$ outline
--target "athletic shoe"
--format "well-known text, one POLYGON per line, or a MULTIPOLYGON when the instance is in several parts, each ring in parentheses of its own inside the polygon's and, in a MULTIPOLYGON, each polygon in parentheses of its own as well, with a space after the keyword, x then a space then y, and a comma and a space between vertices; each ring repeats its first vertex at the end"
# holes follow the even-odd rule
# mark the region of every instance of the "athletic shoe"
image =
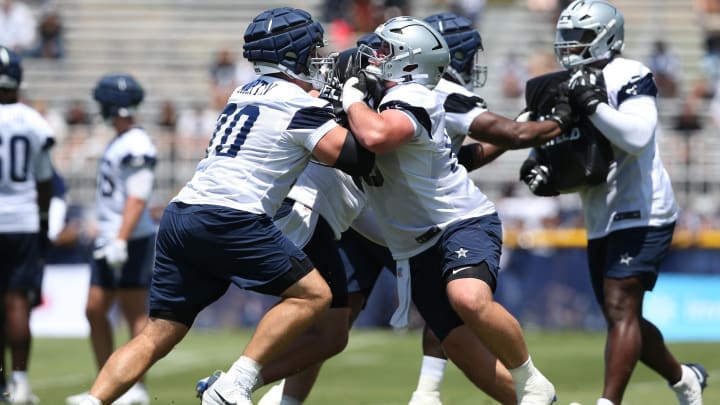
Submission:
POLYGON ((79 405, 81 402, 89 393, 88 391, 85 392, 73 395, 66 397, 65 401, 66 405, 79 405))
POLYGON ((440 398, 440 393, 437 391, 414 391, 412 395, 408 405, 442 405, 440 398))
POLYGON ((148 392, 144 384, 140 383, 135 383, 132 387, 113 403, 113 405, 150 405, 150 400, 148 392))
POLYGON ((282 399, 285 380, 283 378, 279 383, 272 386, 260 399, 257 405, 278 405, 281 403, 282 399))
POLYGON ((683 377, 681 381, 671 387, 675 392, 680 405, 703 405, 702 393, 707 385, 708 374, 702 365, 691 363, 681 364, 683 371, 683 377), (691 377, 686 379, 686 375, 691 377))
POLYGON ((12 381, 9 385, 9 403, 19 405, 35 405, 40 403, 38 397, 33 394, 29 382, 25 381, 12 381))
POLYGON ((518 405, 550 405, 556 402, 557 399, 554 386, 545 376, 538 372, 530 377, 521 389, 516 388, 518 397, 518 405))
POLYGON ((213 376, 200 380, 196 386, 196 390, 202 399, 201 405, 253 405, 251 397, 252 395, 250 388, 242 387, 221 371, 216 371, 213 376))

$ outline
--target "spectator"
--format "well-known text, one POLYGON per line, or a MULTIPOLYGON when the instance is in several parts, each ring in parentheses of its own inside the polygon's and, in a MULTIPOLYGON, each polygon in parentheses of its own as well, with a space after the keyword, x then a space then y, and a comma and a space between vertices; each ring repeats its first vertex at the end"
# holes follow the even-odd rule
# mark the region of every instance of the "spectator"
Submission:
POLYGON ((648 66, 653 73, 659 91, 659 95, 663 97, 677 97, 678 88, 679 61, 676 55, 668 50, 667 43, 663 40, 656 40, 653 45, 653 50, 648 62, 648 66))
POLYGON ((215 128, 217 118, 219 113, 213 109, 200 102, 195 102, 191 108, 182 110, 179 114, 177 119, 176 128, 178 136, 182 138, 188 138, 201 139, 202 143, 206 143, 209 138, 213 133, 215 128))
POLYGON ((212 87, 212 94, 213 104, 219 106, 224 106, 227 99, 232 92, 239 83, 238 76, 238 68, 236 63, 235 56, 228 48, 223 48, 218 51, 210 67, 210 76, 212 87))
POLYGON ((697 110, 697 101, 688 97, 683 103, 679 114, 674 117, 673 129, 688 137, 692 136, 694 133, 703 128, 702 122, 697 110))
POLYGON ((476 28, 481 22, 483 14, 485 10, 486 0, 446 0, 447 6, 450 11, 454 13, 468 18, 476 28))
POLYGON ((64 56, 64 45, 63 30, 61 16, 55 8, 48 8, 43 12, 38 29, 38 36, 37 43, 34 49, 30 50, 27 54, 31 57, 38 57, 50 59, 62 59, 64 56))
POLYGON ((524 84, 528 77, 527 69, 519 54, 511 50, 507 54, 500 70, 502 73, 502 93, 505 98, 517 98, 524 94, 524 84))
POLYGON ((0 0, 0 44, 21 54, 28 50, 34 42, 37 25, 37 20, 29 7, 23 1, 7 0, 0 0))
POLYGON ((171 100, 164 100, 161 106, 160 115, 156 124, 163 130, 170 133, 174 133, 176 129, 177 121, 177 112, 175 106, 171 100))
POLYGON ((67 124, 70 126, 82 126, 89 125, 91 121, 84 101, 80 100, 73 100, 70 105, 66 113, 65 119, 67 124))

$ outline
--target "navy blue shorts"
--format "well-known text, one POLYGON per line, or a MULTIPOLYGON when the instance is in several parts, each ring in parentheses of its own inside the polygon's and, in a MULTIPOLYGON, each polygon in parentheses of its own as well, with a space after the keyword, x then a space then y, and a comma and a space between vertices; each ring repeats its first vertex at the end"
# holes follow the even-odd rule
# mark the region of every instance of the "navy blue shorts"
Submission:
POLYGON ((388 248, 377 244, 371 241, 352 229, 350 229, 343 233, 339 242, 341 253, 345 266, 348 288, 347 286, 348 293, 359 293, 363 295, 366 301, 373 289, 381 271, 386 268, 394 272, 395 268, 395 262, 388 248))
POLYGON ((307 256, 283 235, 267 215, 259 215, 213 205, 191 205, 175 202, 168 205, 162 216, 157 238, 155 266, 150 291, 150 317, 179 321, 190 327, 198 313, 224 294, 231 283, 241 288, 277 296, 310 272, 314 268, 307 256))
POLYGON ((433 247, 410 259, 412 294, 413 302, 431 330, 442 341, 455 328, 464 323, 455 312, 447 298, 446 282, 447 276, 455 269, 475 266, 485 263, 490 274, 482 278, 497 280, 502 244, 502 227, 498 214, 491 214, 482 217, 467 219, 450 225, 445 231, 440 239, 433 247))
POLYGON ((155 235, 145 237, 131 240, 127 242, 128 258, 121 271, 118 279, 114 271, 107 263, 106 258, 96 259, 93 260, 91 266, 91 273, 90 284, 108 290, 113 290, 117 288, 130 289, 130 288, 149 289, 153 268, 153 264, 155 253, 155 235))
POLYGON ((669 251, 675 227, 675 223, 661 227, 643 227, 626 229, 615 231, 602 238, 588 240, 587 255, 591 280, 596 299, 602 304, 604 293, 603 282, 605 278, 619 279, 633 277, 640 277, 643 281, 645 289, 649 291, 653 289, 659 273, 660 266, 669 251))
POLYGON ((0 233, 0 289, 0 295, 7 291, 27 294, 29 304, 33 307, 40 303, 41 292, 44 264, 40 254, 40 242, 38 233, 0 233))
POLYGON ((311 238, 303 249, 312 262, 328 284, 332 293, 332 297, 331 308, 344 308, 348 307, 348 293, 345 267, 334 232, 326 221, 320 216, 318 219, 315 229, 311 238))

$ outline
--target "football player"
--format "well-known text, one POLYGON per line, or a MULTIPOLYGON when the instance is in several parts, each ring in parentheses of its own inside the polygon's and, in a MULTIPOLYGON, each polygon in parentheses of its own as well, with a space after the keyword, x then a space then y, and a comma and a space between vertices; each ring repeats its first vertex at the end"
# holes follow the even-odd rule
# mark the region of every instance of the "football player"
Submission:
MULTIPOLYGON (((85 312, 90 326, 90 336, 97 369, 101 370, 113 351, 113 332, 109 314, 115 302, 119 304, 120 310, 129 327, 131 337, 137 336, 147 321, 147 303, 154 256, 155 224, 151 217, 147 204, 152 192, 157 154, 156 148, 145 130, 138 126, 135 116, 145 94, 139 82, 131 74, 107 74, 100 78, 93 91, 93 97, 97 101, 102 117, 114 130, 115 136, 105 150, 101 158, 98 171, 95 203, 98 231, 94 244, 94 257, 91 263, 91 275, 85 312)), ((150 399, 142 378, 117 400, 115 404, 149 404, 150 399)), ((86 396, 87 392, 66 397, 67 405, 77 405, 86 396)))
POLYGON ((492 298, 496 284, 502 234, 500 221, 493 204, 472 182, 451 151, 449 138, 445 132, 445 112, 432 90, 441 78, 450 61, 448 46, 442 35, 425 22, 411 17, 396 17, 379 26, 375 32, 382 41, 379 49, 367 48, 368 67, 356 77, 348 79, 343 86, 342 101, 351 128, 362 145, 377 154, 374 170, 362 180, 369 204, 377 216, 381 232, 397 263, 397 275, 408 283, 416 306, 449 357, 461 363, 465 351, 474 348, 481 341, 508 369, 514 381, 517 400, 521 404, 549 404, 555 401, 555 388, 532 363, 518 322, 492 298), (463 332, 463 325, 480 341, 469 341, 463 332), (372 95, 374 109, 364 102, 368 94, 372 95))
MULTIPOLYGON (((605 182, 580 189, 588 240, 587 254, 593 290, 607 322, 604 383, 601 397, 596 405, 619 405, 637 362, 641 362, 662 376, 673 389, 680 404, 702 405, 702 391, 706 385, 707 373, 699 364, 680 364, 666 346, 661 331, 642 315, 644 293, 653 289, 662 262, 669 250, 678 213, 670 178, 660 159, 656 134, 659 122, 656 102, 657 88, 651 71, 641 63, 621 56, 624 43, 624 16, 616 7, 603 0, 575 0, 561 12, 556 26, 555 51, 558 60, 571 74, 566 83, 572 108, 588 119, 610 143, 614 159, 605 182)), ((530 185, 545 184, 554 175, 540 163, 523 179, 530 185)))
POLYGON ((54 135, 49 125, 38 112, 18 100, 23 76, 23 68, 20 56, 8 48, 0 45, 0 207, 0 255, 3 259, 0 268, 0 291, 2 306, 2 339, 10 350, 11 367, 10 380, 1 395, 9 394, 9 402, 15 404, 35 404, 39 399, 33 394, 27 373, 31 347, 30 310, 40 302, 40 288, 43 275, 44 259, 48 245, 48 214, 52 191, 52 165, 50 151, 54 143, 54 135))
MULTIPOLYGON (((442 13, 428 17, 425 21, 429 23, 444 36, 450 49, 451 62, 443 77, 433 91, 437 94, 439 102, 445 103, 449 95, 451 100, 446 107, 446 128, 452 140, 452 152, 458 153, 467 134, 480 142, 463 147, 463 163, 469 171, 488 163, 508 149, 521 148, 541 144, 561 133, 560 124, 566 125, 571 119, 569 105, 563 110, 556 108, 553 119, 542 122, 518 122, 490 112, 485 108, 483 100, 473 94, 472 89, 483 86, 487 68, 477 65, 478 53, 483 50, 480 35, 466 18, 450 13, 442 13)), ((352 225, 339 242, 348 273, 348 292, 351 311, 351 321, 355 319, 364 306, 382 268, 394 268, 394 262, 380 234, 376 230, 376 221, 370 209, 365 209, 352 225)), ((445 368, 446 360, 439 343, 426 327, 423 339, 424 357, 417 389, 412 396, 410 404, 440 404, 439 388, 445 368)), ((497 366, 496 373, 475 373, 472 377, 475 384, 501 403, 514 404, 516 400, 510 375, 500 362, 493 366, 495 359, 487 350, 478 350, 477 355, 469 355, 464 358, 473 364, 459 366, 469 375, 482 361, 485 368, 497 366)), ((280 404, 281 393, 284 389, 286 404, 293 399, 302 402, 309 392, 314 378, 311 372, 304 372, 302 376, 291 378, 284 382, 284 387, 275 386, 260 400, 260 405, 280 404)), ((372 32, 358 39, 358 46, 379 47, 381 40, 372 32)), ((342 75, 345 65, 339 61, 337 65, 342 75)))
POLYGON ((202 395, 203 405, 252 404, 251 395, 262 367, 282 352, 284 348, 326 312, 332 298, 328 285, 303 252, 281 233, 271 220, 312 156, 319 161, 354 175, 364 175, 373 166, 374 155, 360 146, 350 132, 336 123, 336 117, 330 103, 308 94, 321 70, 314 64, 320 48, 325 44, 323 27, 305 11, 282 6, 261 13, 248 26, 244 35, 244 57, 253 63, 259 77, 234 91, 219 118, 204 159, 200 161, 193 177, 171 202, 163 214, 156 243, 156 257, 150 293, 150 319, 139 335, 113 354, 103 368, 82 405, 109 404, 134 383, 153 364, 168 353, 186 335, 198 313, 225 293, 230 285, 280 297, 280 301, 264 315, 240 357, 226 370, 205 381, 207 386, 202 395))

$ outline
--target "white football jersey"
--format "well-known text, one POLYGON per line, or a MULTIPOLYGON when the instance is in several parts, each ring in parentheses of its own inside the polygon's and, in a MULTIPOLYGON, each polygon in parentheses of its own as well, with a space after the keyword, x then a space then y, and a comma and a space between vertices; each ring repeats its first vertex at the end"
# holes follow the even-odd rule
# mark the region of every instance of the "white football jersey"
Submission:
MULTIPOLYGON (((98 223, 98 235, 95 242, 96 247, 101 247, 108 243, 116 238, 122 222, 123 213, 128 196, 127 185, 127 178, 138 170, 146 168, 154 169, 157 157, 156 149, 147 133, 141 128, 136 127, 129 130, 113 139, 104 152, 101 160, 97 178, 96 203, 96 208, 98 223)), ((147 205, 129 239, 136 239, 154 234, 156 226, 150 215, 147 205)))
POLYGON ((39 221, 35 172, 35 164, 38 154, 45 148, 51 147, 54 141, 52 129, 46 121, 37 111, 22 103, 0 104, 0 233, 33 233, 39 231, 39 221))
POLYGON ((366 198, 364 194, 358 187, 351 176, 339 170, 312 161, 307 166, 289 192, 288 197, 310 208, 325 219, 335 234, 336 239, 340 238, 341 233, 348 229, 353 220, 357 217, 365 203, 366 198))
POLYGON ((432 91, 419 84, 413 83, 394 86, 388 90, 379 105, 379 110, 396 109, 406 114, 416 127, 413 138, 392 152, 377 155, 374 170, 368 175, 363 177, 363 186, 370 205, 377 216, 385 240, 396 260, 407 259, 432 246, 447 225, 459 220, 495 213, 495 206, 474 184, 463 167, 451 152, 449 138, 445 132, 445 112, 432 91))
POLYGON ((298 86, 288 81, 267 76, 262 76, 254 81, 237 88, 230 97, 218 120, 205 157, 197 166, 195 174, 174 199, 190 204, 212 204, 253 213, 273 216, 310 159, 311 152, 322 137, 336 125, 335 115, 328 101, 311 96, 298 86))
MULTIPOLYGON (((662 226, 676 221, 678 213, 670 178, 661 161, 656 138, 654 133, 652 139, 640 153, 631 154, 612 144, 615 162, 611 166, 606 183, 587 188, 580 192, 588 235, 590 239, 602 237, 615 230, 645 226, 662 226)), ((616 109, 627 99, 638 96, 648 96, 655 97, 656 87, 649 69, 639 62, 622 58, 616 58, 603 68, 603 74, 607 89, 609 105, 616 109)), ((636 135, 628 132, 625 137, 631 138, 636 135)))
MULTIPOLYGON (((472 106, 468 106, 468 111, 462 113, 445 111, 445 129, 451 141, 451 149, 453 153, 457 154, 470 130, 470 125, 477 116, 489 110, 482 105, 476 104, 472 106)), ((433 90, 437 98, 438 102, 443 106, 446 101, 448 96, 455 93, 472 98, 477 96, 463 86, 445 79, 441 79, 433 90)))

